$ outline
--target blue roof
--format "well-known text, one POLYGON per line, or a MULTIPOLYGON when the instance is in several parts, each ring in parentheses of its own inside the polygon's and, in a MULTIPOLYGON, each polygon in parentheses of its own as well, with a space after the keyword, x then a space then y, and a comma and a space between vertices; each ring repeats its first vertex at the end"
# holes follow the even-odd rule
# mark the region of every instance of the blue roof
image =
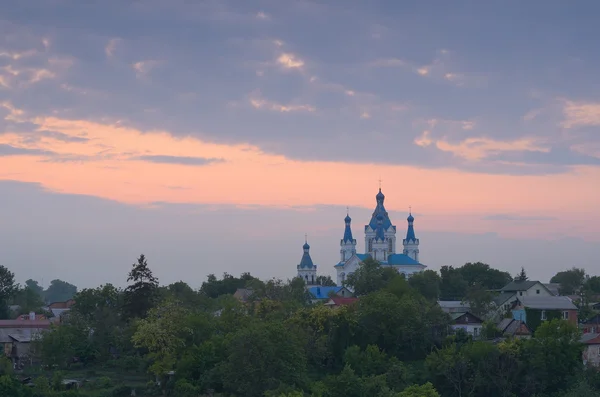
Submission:
POLYGON ((390 219, 388 214, 384 206, 384 200, 385 196, 381 192, 381 188, 376 197, 377 204, 375 209, 372 215, 372 217, 368 225, 371 229, 376 230, 378 226, 378 219, 377 221, 378 216, 382 216, 382 225, 384 230, 388 230, 389 228, 393 226, 390 219))
POLYGON ((343 240, 344 243, 349 242, 353 242, 354 240, 352 235, 351 226, 351 218, 347 215, 345 219, 345 229, 344 233, 343 240))
POLYGON ((311 269, 315 266, 314 265, 309 252, 310 247, 306 242, 303 246, 303 250, 304 252, 298 268, 302 268, 311 269))
POLYGON ((344 288, 345 287, 338 286, 334 287, 324 286, 314 286, 308 288, 309 293, 316 299, 325 299, 329 298, 329 294, 332 292, 337 294, 340 290, 344 288))
POLYGON ((414 219, 414 217, 410 213, 409 216, 407 219, 408 223, 408 229, 407 231, 406 240, 410 241, 411 240, 416 241, 416 238, 413 225, 414 219))
POLYGON ((387 264, 390 265, 418 265, 421 264, 407 255, 403 254, 392 254, 388 256, 387 264))

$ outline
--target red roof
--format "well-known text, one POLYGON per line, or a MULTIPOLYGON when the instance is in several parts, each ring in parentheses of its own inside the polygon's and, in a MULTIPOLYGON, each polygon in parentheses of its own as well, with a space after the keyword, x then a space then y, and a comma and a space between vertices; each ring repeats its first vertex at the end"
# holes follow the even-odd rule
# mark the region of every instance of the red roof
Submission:
POLYGON ((50 321, 46 319, 44 320, 0 320, 0 328, 50 328, 50 321))
POLYGON ((340 297, 334 296, 330 298, 330 302, 333 302, 333 305, 338 306, 348 305, 352 304, 357 301, 358 301, 358 298, 352 297, 340 297))

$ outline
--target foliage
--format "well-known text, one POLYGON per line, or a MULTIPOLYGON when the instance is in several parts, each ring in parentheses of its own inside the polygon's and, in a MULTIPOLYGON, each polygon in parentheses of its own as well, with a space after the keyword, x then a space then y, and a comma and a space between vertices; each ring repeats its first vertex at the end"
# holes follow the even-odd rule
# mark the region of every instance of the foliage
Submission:
POLYGON ((546 320, 541 320, 542 310, 538 309, 525 308, 525 319, 526 317, 528 327, 534 332, 537 330, 540 325, 542 325, 545 321, 549 321, 562 318, 562 311, 558 310, 545 310, 546 320))
POLYGON ((48 288, 44 292, 44 300, 49 304, 55 302, 64 302, 72 298, 77 292, 77 287, 74 285, 56 278, 55 280, 52 280, 48 288))
POLYGON ((317 285, 326 286, 337 286, 337 284, 332 280, 331 276, 318 275, 316 279, 316 283, 317 285))
POLYGON ((10 270, 5 267, 0 265, 0 319, 7 319, 9 316, 8 303, 13 297, 17 291, 17 286, 14 280, 14 274, 10 270))
POLYGON ((422 272, 414 274, 410 277, 408 281, 410 286, 412 287, 422 294, 426 299, 435 300, 439 298, 441 292, 440 288, 442 280, 441 279, 437 272, 430 270, 426 270, 422 272))
POLYGON ((236 290, 240 288, 245 288, 250 281, 257 280, 248 273, 244 273, 238 278, 235 277, 225 272, 221 280, 217 279, 214 274, 209 274, 206 281, 204 281, 200 289, 201 293, 210 298, 216 298, 222 295, 231 294, 235 293, 236 290))
POLYGON ((528 277, 525 271, 524 267, 521 267, 521 271, 520 272, 514 279, 516 281, 527 281, 528 279, 528 277))
POLYGON ((132 268, 127 277, 127 282, 134 282, 125 289, 124 298, 124 310, 127 316, 134 318, 141 318, 145 316, 149 309, 153 307, 158 297, 158 279, 154 277, 152 272, 147 263, 145 256, 141 254, 137 262, 132 265, 132 268))
POLYGON ((381 266, 379 262, 367 257, 363 262, 362 262, 357 270, 346 278, 344 285, 349 287, 354 291, 355 295, 360 296, 379 290, 385 287, 389 281, 400 276, 393 268, 381 266))
POLYGON ((44 304, 41 295, 37 291, 30 287, 27 286, 23 288, 17 288, 13 299, 13 303, 20 306, 19 314, 27 314, 31 312, 40 313, 44 304))
POLYGON ((440 394, 438 393, 430 382, 423 385, 413 385, 409 387, 399 394, 398 397, 440 397, 440 394))
POLYGON ((579 268, 573 267, 572 269, 564 271, 559 272, 551 278, 550 282, 560 284, 559 291, 561 295, 571 295, 579 293, 585 282, 586 278, 585 270, 579 268))
POLYGON ((440 269, 441 279, 441 298, 445 300, 463 300, 467 295, 470 287, 478 286, 485 290, 492 290, 501 288, 512 280, 512 278, 509 273, 491 268, 488 264, 478 262, 474 263, 467 263, 461 267, 455 268, 451 266, 444 266, 440 269))
POLYGON ((492 310, 494 306, 493 296, 491 292, 485 288, 480 284, 476 283, 468 288, 466 294, 465 301, 469 304, 470 312, 479 317, 484 319, 492 310))

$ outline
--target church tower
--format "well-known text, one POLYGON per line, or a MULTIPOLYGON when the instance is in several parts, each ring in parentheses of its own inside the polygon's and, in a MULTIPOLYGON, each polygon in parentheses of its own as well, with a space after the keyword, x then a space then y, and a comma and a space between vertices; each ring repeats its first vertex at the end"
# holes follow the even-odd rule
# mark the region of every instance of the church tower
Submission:
POLYGON ((376 207, 372 215, 371 221, 365 227, 365 243, 366 253, 370 255, 374 260, 386 262, 389 256, 396 253, 396 226, 392 225, 390 218, 384 206, 385 197, 380 188, 376 198, 376 207))
POLYGON ((305 280, 306 285, 315 285, 317 281, 317 266, 313 264, 309 251, 310 247, 305 238, 305 243, 303 246, 303 255, 299 265, 297 265, 297 276, 305 280))
POLYGON ((343 238, 340 243, 341 248, 340 253, 341 255, 340 262, 345 262, 351 258, 356 252, 356 241, 357 240, 353 239, 351 227, 351 219, 348 213, 344 220, 345 222, 345 229, 343 238))
POLYGON ((418 262, 419 262, 419 239, 416 238, 413 224, 414 218, 410 212, 407 219, 408 223, 408 228, 406 237, 403 241, 404 248, 403 253, 418 262))

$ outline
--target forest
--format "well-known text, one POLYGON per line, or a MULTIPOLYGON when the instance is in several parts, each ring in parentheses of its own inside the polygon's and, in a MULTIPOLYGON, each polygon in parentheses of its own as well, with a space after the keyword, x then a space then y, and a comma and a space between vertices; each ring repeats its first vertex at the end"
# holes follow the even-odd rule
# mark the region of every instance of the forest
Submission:
MULTIPOLYGON (((406 279, 393 270, 368 259, 346 281, 359 299, 353 304, 331 308, 312 300, 302 279, 262 281, 247 273, 235 277, 226 273, 220 278, 211 274, 197 291, 182 281, 161 287, 143 254, 131 265, 124 290, 108 284, 71 293, 75 303, 61 322, 32 343, 31 366, 16 371, 6 357, 0 359, 0 396, 22 397, 95 396, 99 397, 146 396, 351 397, 409 397, 522 396, 553 397, 600 396, 600 372, 583 366, 578 326, 559 319, 543 323, 528 340, 502 337, 492 322, 484 326, 484 335, 476 340, 463 332, 451 332, 448 315, 442 311, 436 301, 441 298, 468 300, 474 310, 484 310, 490 303, 493 291, 514 278, 483 263, 468 263, 458 268, 444 266, 439 273, 429 270, 406 279), (237 299, 232 295, 241 287, 252 292, 245 300, 237 299), (68 389, 69 379, 80 380, 80 387, 68 389)), ((38 311, 49 300, 37 283, 29 280, 24 288, 14 284, 14 274, 0 266, 0 297, 4 312, 17 301, 22 311, 38 311)), ((583 295, 594 292, 596 278, 572 276, 579 268, 558 273, 554 279, 571 292, 583 295)), ((330 277, 319 278, 321 285, 334 285, 330 277)), ((66 286, 57 280, 56 291, 66 286)), ((527 278, 524 270, 514 277, 527 278)))

